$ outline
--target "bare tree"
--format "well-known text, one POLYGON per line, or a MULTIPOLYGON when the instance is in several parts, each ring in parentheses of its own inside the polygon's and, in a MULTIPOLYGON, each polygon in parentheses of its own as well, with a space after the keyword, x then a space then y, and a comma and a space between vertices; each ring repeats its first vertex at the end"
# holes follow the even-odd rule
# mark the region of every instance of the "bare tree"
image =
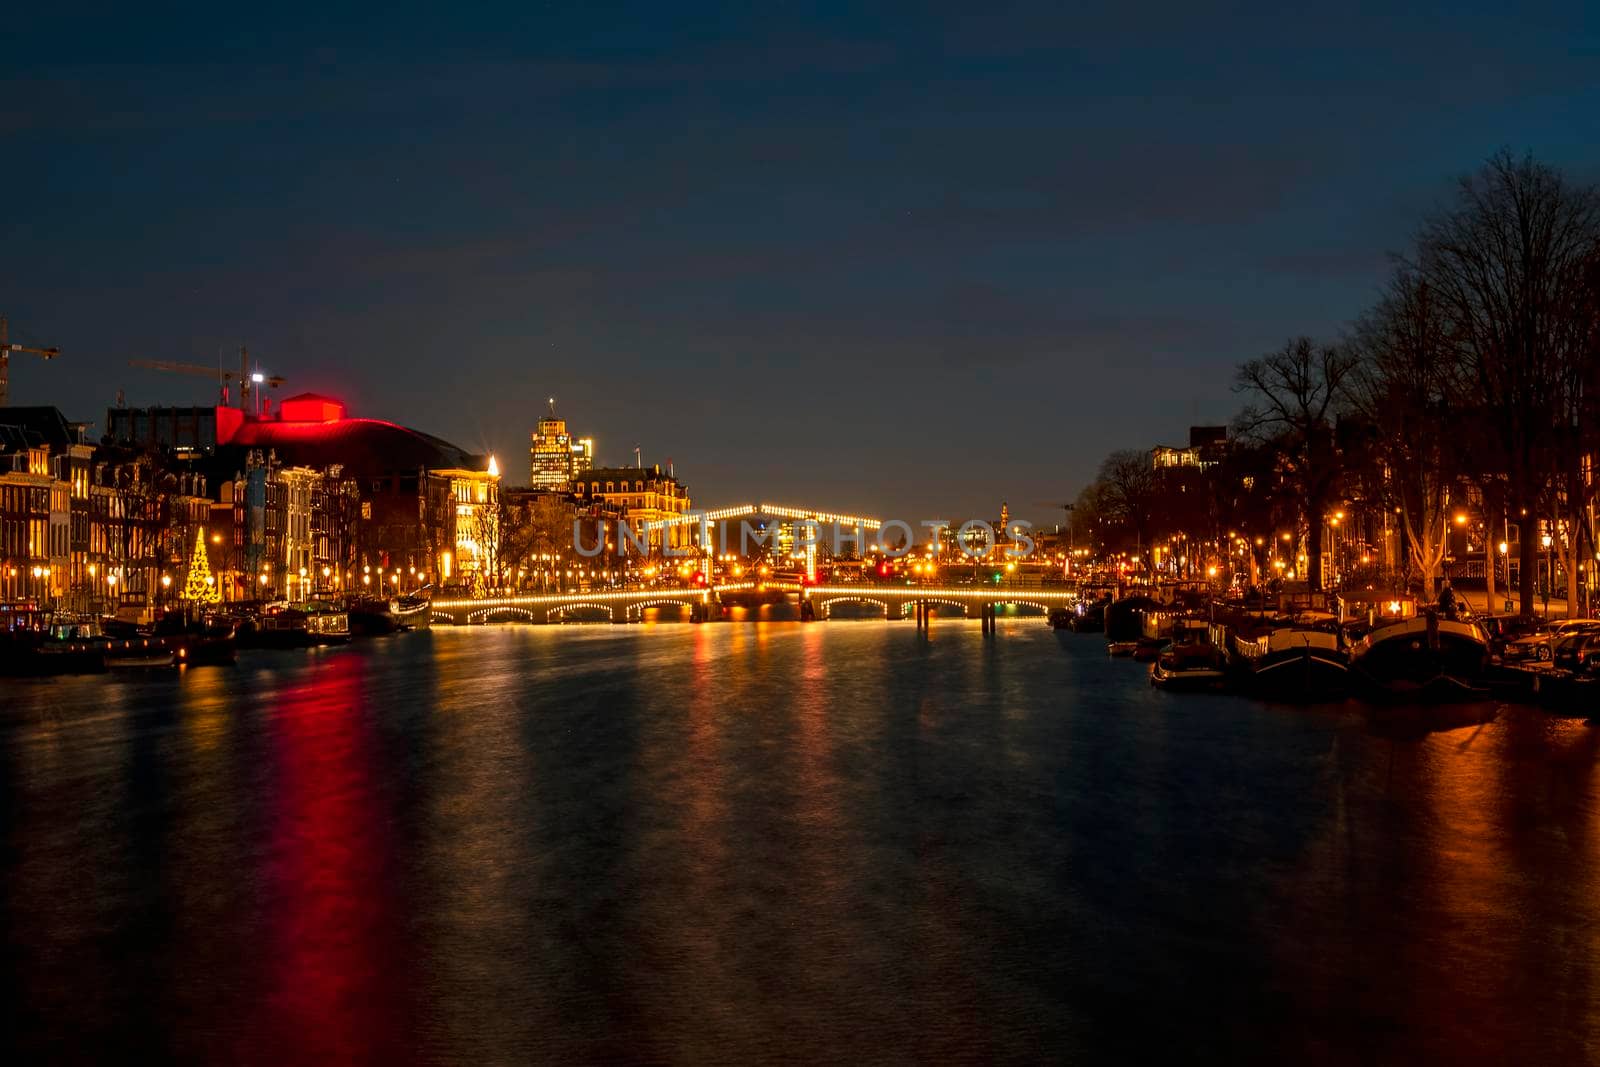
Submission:
POLYGON ((497 511, 498 543, 496 555, 498 566, 498 585, 514 587, 520 584, 520 577, 535 550, 535 532, 530 516, 531 506, 511 500, 503 490, 497 497, 497 511))
MULTIPOLYGON (((1582 364, 1591 357, 1579 320, 1600 235, 1600 204, 1593 189, 1573 186, 1550 167, 1502 151, 1461 181, 1455 205, 1424 223, 1414 266, 1439 297, 1467 363, 1479 417, 1505 459, 1508 503, 1523 518, 1520 549, 1522 613, 1532 614, 1538 543, 1536 520, 1554 506, 1551 474, 1573 463, 1571 421, 1581 405, 1582 364)), ((1576 502, 1568 498, 1564 505, 1569 514, 1576 502)))
POLYGON ((1145 548, 1155 522, 1159 501, 1160 484, 1148 453, 1135 450, 1122 450, 1111 453, 1102 463, 1097 482, 1099 487, 1097 502, 1103 516, 1120 523, 1135 536, 1136 544, 1141 550, 1145 548))
POLYGON ((1253 397, 1236 422, 1240 434, 1273 445, 1285 475, 1298 490, 1300 524, 1307 534, 1307 578, 1313 591, 1321 588, 1323 545, 1323 513, 1338 472, 1337 454, 1333 444, 1332 422, 1356 359, 1346 348, 1316 343, 1304 336, 1288 341, 1282 349, 1239 366, 1234 390, 1253 397))
POLYGON ((1381 469, 1377 480, 1400 514, 1407 537, 1410 557, 1422 576, 1427 597, 1432 600, 1439 569, 1447 549, 1447 537, 1459 472, 1458 460, 1460 373, 1446 318, 1431 285, 1404 266, 1397 271, 1380 303, 1359 321, 1349 347, 1358 359, 1347 379, 1350 396, 1359 416, 1378 431, 1371 438, 1373 457, 1381 469))
POLYGON ((574 551, 573 540, 574 518, 577 512, 572 505, 553 497, 539 497, 530 508, 528 519, 529 552, 546 558, 542 561, 541 580, 546 581, 555 573, 559 573, 562 562, 570 562, 574 551))

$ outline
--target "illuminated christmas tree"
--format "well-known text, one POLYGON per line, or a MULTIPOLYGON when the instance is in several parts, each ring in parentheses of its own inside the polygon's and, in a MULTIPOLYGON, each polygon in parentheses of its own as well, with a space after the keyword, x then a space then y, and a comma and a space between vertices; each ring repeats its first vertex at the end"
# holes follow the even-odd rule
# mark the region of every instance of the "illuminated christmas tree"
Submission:
POLYGON ((198 530, 189 566, 183 594, 184 599, 197 603, 217 603, 221 597, 212 576, 204 541, 204 528, 198 530))

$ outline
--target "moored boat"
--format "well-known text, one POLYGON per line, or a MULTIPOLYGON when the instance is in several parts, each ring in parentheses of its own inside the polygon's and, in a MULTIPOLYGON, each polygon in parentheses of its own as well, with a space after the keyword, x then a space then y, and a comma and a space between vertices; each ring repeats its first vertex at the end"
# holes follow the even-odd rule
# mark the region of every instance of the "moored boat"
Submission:
POLYGON ((1353 646, 1351 653, 1351 670, 1371 689, 1382 696, 1419 700, 1476 700, 1488 695, 1485 681, 1489 658, 1487 634, 1472 620, 1447 618, 1431 612, 1380 624, 1353 646))
POLYGON ((224 616, 216 615, 197 617, 176 613, 158 621, 151 634, 172 649, 179 665, 192 666, 225 665, 235 662, 237 643, 235 621, 224 616))
POLYGON ((1240 667, 1241 684, 1256 695, 1272 699, 1292 701, 1311 701, 1335 699, 1343 695, 1348 685, 1349 653, 1338 625, 1331 621, 1287 620, 1243 625, 1231 633, 1231 649, 1240 667))
POLYGON ((1081 602, 1077 605, 1069 622, 1070 628, 1076 633, 1096 633, 1103 632, 1105 627, 1105 613, 1110 601, 1102 598, 1086 604, 1081 602))
POLYGON ((179 657, 175 648, 165 639, 146 637, 112 640, 105 654, 105 665, 108 670, 165 670, 174 668, 178 665, 179 657))
POLYGON ((399 631, 428 628, 431 622, 431 602, 427 597, 408 595, 385 600, 368 597, 355 598, 348 602, 347 610, 350 632, 364 636, 381 636, 399 631))
POLYGON ((351 598, 347 605, 348 624, 352 634, 364 636, 379 636, 394 633, 401 627, 399 621, 391 609, 392 601, 368 597, 351 598))
POLYGON ((419 595, 405 595, 397 598, 390 603, 390 611, 401 630, 414 630, 430 628, 431 623, 432 608, 430 598, 419 595))
POLYGON ((306 602, 293 606, 281 603, 270 605, 246 625, 240 627, 238 637, 240 643, 248 647, 281 648, 300 648, 315 645, 346 643, 350 637, 350 626, 348 614, 322 602, 306 602))
POLYGON ((1115 656, 1132 655, 1143 632, 1143 616, 1146 611, 1161 607, 1155 600, 1144 596, 1132 596, 1109 603, 1104 610, 1104 626, 1109 654, 1115 656))
POLYGON ((1176 691, 1201 691, 1222 689, 1227 683, 1228 675, 1218 650, 1208 642, 1201 640, 1192 640, 1179 644, 1173 644, 1161 651, 1151 668, 1150 683, 1159 688, 1176 691))
POLYGON ((0 614, 0 675, 42 676, 98 672, 105 669, 105 655, 109 642, 95 619, 66 613, 41 611, 32 604, 8 604, 0 614))
POLYGON ((1174 604, 1144 610, 1140 617, 1140 632, 1133 651, 1134 660, 1151 663, 1156 660, 1161 650, 1174 642, 1174 627, 1181 613, 1174 604))

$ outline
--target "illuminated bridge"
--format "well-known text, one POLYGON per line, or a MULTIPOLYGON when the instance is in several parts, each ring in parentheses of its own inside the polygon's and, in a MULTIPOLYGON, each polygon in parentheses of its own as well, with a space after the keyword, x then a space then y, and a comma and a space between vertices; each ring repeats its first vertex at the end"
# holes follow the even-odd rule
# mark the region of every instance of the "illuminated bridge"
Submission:
MULTIPOLYGON (((923 625, 931 616, 959 614, 988 621, 1005 607, 1035 609, 1041 614, 1076 602, 1077 594, 1071 585, 976 584, 965 586, 874 583, 816 584, 817 538, 796 541, 796 559, 803 559, 807 584, 767 580, 681 588, 664 587, 557 594, 534 594, 432 601, 433 621, 462 625, 509 621, 556 622, 601 614, 615 623, 639 622, 651 608, 672 607, 697 622, 723 618, 729 604, 753 604, 798 599, 803 619, 827 619, 839 605, 854 604, 879 609, 889 619, 915 618, 923 625)), ((683 550, 686 562, 702 556, 708 559, 733 549, 743 553, 739 527, 730 529, 728 523, 755 517, 775 518, 792 524, 851 530, 854 545, 866 550, 865 532, 900 527, 909 545, 918 534, 906 523, 828 511, 753 503, 653 520, 642 525, 641 534, 686 526, 692 533, 693 546, 683 550)))
POLYGON ((724 618, 728 603, 799 599, 803 618, 829 619, 837 606, 851 604, 880 609, 888 620, 920 617, 918 606, 925 605, 933 615, 963 615, 970 618, 992 617, 1001 607, 1036 608, 1041 614, 1076 603, 1077 595, 1071 588, 1004 585, 938 586, 862 583, 804 586, 780 582, 744 582, 708 588, 658 588, 462 599, 438 599, 431 602, 434 622, 466 625, 513 621, 552 623, 602 613, 614 623, 638 622, 650 608, 675 607, 694 622, 724 618))

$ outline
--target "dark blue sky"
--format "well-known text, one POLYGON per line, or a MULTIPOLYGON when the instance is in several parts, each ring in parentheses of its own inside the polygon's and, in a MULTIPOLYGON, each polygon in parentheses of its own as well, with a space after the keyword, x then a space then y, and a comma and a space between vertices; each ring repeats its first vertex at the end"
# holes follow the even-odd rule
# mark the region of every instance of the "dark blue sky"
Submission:
POLYGON ((1588 180, 1600 177, 1600 19, 1594 6, 1286 11, 1278 5, 1222 18, 1191 4, 1102 17, 1067 6, 589 5, 565 14, 520 2, 488 15, 391 6, 360 19, 266 4, 174 14, 144 8, 8 13, 0 93, 0 301, 17 337, 64 348, 62 361, 13 360, 13 402, 56 402, 74 417, 99 420, 120 386, 134 403, 208 401, 207 382, 127 369, 130 357, 230 363, 241 339, 290 386, 342 394, 356 413, 391 418, 488 451, 525 477, 526 436, 549 394, 610 461, 675 459, 698 504, 760 498, 915 518, 1016 512, 1049 522, 1110 449, 1182 440, 1191 421, 1224 421, 1235 408, 1230 368, 1300 332, 1329 337, 1367 304, 1420 216, 1495 148, 1525 149, 1588 180))

